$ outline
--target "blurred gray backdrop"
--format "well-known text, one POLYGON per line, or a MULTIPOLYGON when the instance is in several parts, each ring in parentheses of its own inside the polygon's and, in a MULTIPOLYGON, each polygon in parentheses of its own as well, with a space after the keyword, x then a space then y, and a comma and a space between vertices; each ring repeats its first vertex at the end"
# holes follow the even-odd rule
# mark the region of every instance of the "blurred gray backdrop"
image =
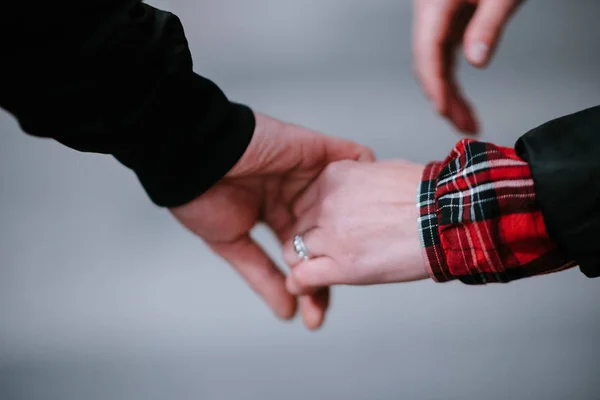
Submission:
MULTIPOLYGON (((365 288, 340 288, 334 291, 333 306, 324 330, 309 334, 299 322, 280 323, 233 271, 163 211, 151 205, 132 173, 109 157, 77 153, 52 142, 25 136, 10 116, 0 112, 0 400, 271 399, 600 399, 600 280, 588 280, 577 270, 504 285, 481 287, 426 282, 365 288)), ((445 156, 459 136, 434 113, 412 77, 410 54, 411 4, 406 0, 158 0, 152 4, 176 12, 183 19, 198 71, 218 83, 231 98, 274 116, 371 145, 380 158, 402 157, 421 162, 445 156)), ((521 133, 549 119, 600 103, 599 1, 529 0, 512 21, 492 68, 479 72, 463 64, 459 72, 468 95, 476 104, 484 129, 482 139, 510 146, 521 133)), ((278 249, 268 232, 256 232, 276 255, 278 249)))

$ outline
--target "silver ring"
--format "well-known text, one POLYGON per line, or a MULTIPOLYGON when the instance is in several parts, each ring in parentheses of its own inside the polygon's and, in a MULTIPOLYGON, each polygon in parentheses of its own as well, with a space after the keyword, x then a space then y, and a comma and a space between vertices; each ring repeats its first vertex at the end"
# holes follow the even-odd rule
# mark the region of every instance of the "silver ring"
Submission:
POLYGON ((293 243, 295 252, 297 253, 298 257, 304 260, 309 260, 310 256, 301 234, 298 234, 294 236, 293 243))

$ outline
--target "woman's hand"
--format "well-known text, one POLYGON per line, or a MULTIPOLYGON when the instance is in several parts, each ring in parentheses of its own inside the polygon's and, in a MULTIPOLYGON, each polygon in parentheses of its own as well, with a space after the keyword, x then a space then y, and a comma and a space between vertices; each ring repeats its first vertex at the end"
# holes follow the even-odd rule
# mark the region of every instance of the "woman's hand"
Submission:
POLYGON ((350 161, 341 161, 329 165, 315 183, 298 199, 292 210, 297 221, 295 232, 302 234, 303 241, 310 256, 308 260, 300 259, 295 251, 293 241, 289 239, 284 248, 284 259, 293 268, 285 284, 292 294, 310 294, 322 287, 338 284, 361 285, 421 280, 429 277, 422 255, 418 229, 417 190, 420 183, 423 166, 403 161, 391 161, 375 163, 362 163, 350 161))
POLYGON ((473 110, 462 94, 455 77, 455 57, 458 47, 462 44, 466 59, 475 67, 484 67, 490 60, 499 42, 503 29, 511 16, 523 0, 415 0, 414 6, 413 47, 414 66, 415 72, 427 95, 434 103, 437 111, 449 119, 461 132, 474 133, 479 129, 473 110))

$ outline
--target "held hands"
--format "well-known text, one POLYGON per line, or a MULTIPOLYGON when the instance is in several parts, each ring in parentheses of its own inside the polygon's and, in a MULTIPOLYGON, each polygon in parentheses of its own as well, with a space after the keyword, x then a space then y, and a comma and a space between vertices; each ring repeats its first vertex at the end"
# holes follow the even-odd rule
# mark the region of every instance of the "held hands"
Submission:
MULTIPOLYGON (((314 131, 282 122, 256 113, 256 129, 252 140, 244 155, 227 175, 210 190, 197 199, 185 205, 171 210, 173 214, 184 226, 204 240, 211 249, 232 265, 280 318, 289 319, 295 315, 297 306, 296 297, 285 289, 285 277, 270 258, 250 236, 251 229, 259 222, 265 223, 277 236, 282 243, 288 242, 295 233, 296 216, 291 212, 293 203, 326 166, 333 162, 341 160, 374 161, 374 156, 369 148, 340 138, 330 137, 314 131)), ((304 321, 310 329, 321 326, 328 301, 328 291, 324 290, 317 294, 300 299, 304 321)))
POLYGON ((462 44, 466 58, 473 66, 481 68, 488 64, 499 42, 503 31, 508 21, 523 0, 414 0, 413 46, 414 70, 427 95, 434 104, 438 113, 448 118, 455 127, 465 133, 476 133, 479 128, 472 108, 462 94, 455 76, 455 59, 458 47, 462 44))
POLYGON ((416 192, 421 176, 422 166, 400 161, 373 163, 374 157, 370 149, 343 139, 332 137, 257 114, 255 134, 244 156, 220 182, 199 198, 185 205, 170 211, 184 226, 204 240, 211 249, 231 264, 280 318, 289 319, 295 315, 299 295, 303 318, 308 329, 316 329, 322 325, 329 300, 329 286, 336 284, 360 285, 420 280, 428 277, 421 254, 417 225, 416 192), (271 259, 250 236, 251 228, 262 221, 276 234, 284 249, 284 259, 293 269, 287 279, 271 259), (301 233, 312 258, 303 262, 294 251, 293 237, 301 233))
MULTIPOLYGON (((285 123, 257 114, 255 134, 244 156, 221 181, 201 197, 183 206, 171 210, 174 216, 188 229, 206 241, 210 248, 230 263, 280 318, 289 319, 295 315, 297 307, 296 296, 300 295, 303 318, 308 328, 317 329, 323 322, 329 299, 329 286, 337 284, 356 285, 413 281, 429 278, 421 252, 417 223, 416 193, 423 169, 420 165, 399 161, 372 163, 374 156, 368 148, 351 142, 285 123), (262 221, 272 229, 284 247, 284 260, 293 268, 287 279, 250 235, 251 228, 262 221), (299 233, 310 257, 302 260, 294 249, 294 237, 299 233)), ((476 67, 484 67, 490 61, 506 23, 523 0, 415 0, 415 21, 413 33, 414 69, 427 95, 433 102, 438 112, 450 120, 461 132, 474 133, 479 129, 473 110, 462 94, 454 74, 456 50, 462 43, 467 60, 476 67)))
POLYGON ((257 114, 255 134, 245 154, 227 175, 214 187, 196 200, 170 211, 184 226, 204 240, 211 249, 232 265, 280 318, 289 319, 296 315, 296 298, 299 294, 303 318, 308 328, 317 329, 323 322, 329 299, 329 286, 336 284, 358 285, 419 280, 428 277, 421 255, 417 227, 416 193, 422 170, 421 166, 405 162, 390 162, 372 163, 374 157, 370 149, 343 139, 332 137, 257 114), (284 258, 293 269, 287 280, 271 259, 250 236, 251 228, 263 221, 277 236, 284 248, 284 258), (302 233, 312 259, 302 262, 294 251, 293 236, 302 233))

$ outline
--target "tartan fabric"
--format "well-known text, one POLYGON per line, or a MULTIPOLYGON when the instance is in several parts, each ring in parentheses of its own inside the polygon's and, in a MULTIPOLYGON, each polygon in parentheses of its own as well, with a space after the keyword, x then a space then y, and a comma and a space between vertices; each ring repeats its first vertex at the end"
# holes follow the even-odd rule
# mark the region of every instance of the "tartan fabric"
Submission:
POLYGON ((432 279, 441 282, 457 279, 466 284, 502 283, 531 276, 545 274, 573 267, 575 263, 565 257, 548 235, 540 210, 535 198, 534 184, 528 164, 519 158, 513 149, 464 138, 455 147, 445 161, 428 164, 424 171, 418 197, 420 237, 426 263, 432 279))

